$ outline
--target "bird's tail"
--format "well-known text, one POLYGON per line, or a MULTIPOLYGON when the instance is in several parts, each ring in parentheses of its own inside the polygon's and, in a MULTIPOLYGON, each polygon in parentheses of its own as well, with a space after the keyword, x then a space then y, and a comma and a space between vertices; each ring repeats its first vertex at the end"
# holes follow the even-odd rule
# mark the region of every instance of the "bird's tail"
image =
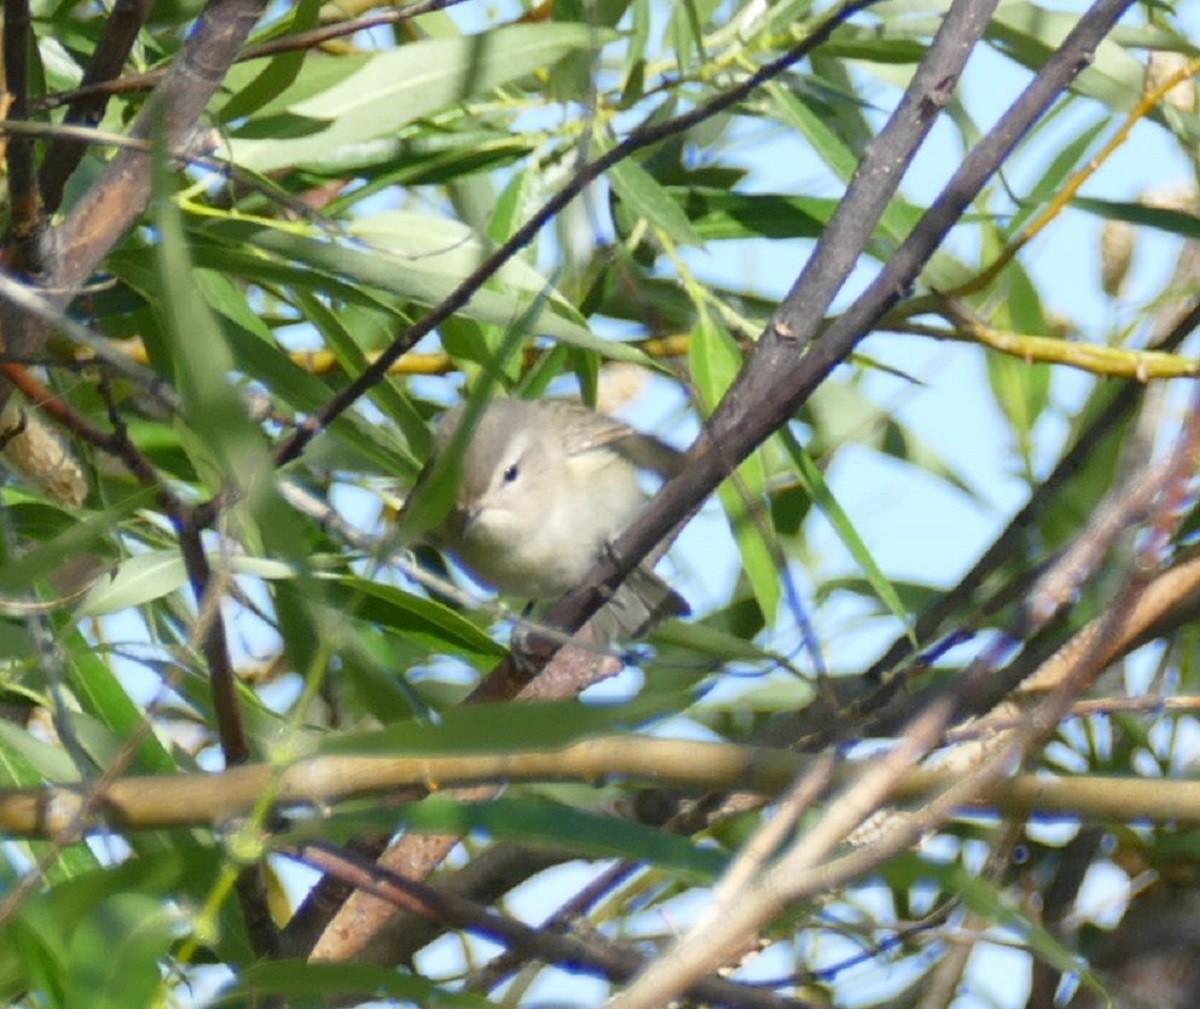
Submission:
POLYGON ((599 641, 632 640, 641 638, 658 624, 670 618, 690 615, 690 608, 685 599, 647 567, 640 566, 631 572, 609 602, 597 613, 591 622, 599 641))

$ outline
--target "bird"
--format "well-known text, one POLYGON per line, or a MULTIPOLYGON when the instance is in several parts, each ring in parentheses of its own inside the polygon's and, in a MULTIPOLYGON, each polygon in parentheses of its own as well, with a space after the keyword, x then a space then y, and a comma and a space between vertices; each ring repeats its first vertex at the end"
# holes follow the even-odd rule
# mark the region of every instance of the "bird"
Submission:
MULTIPOLYGON (((668 479, 682 470, 685 456, 679 450, 616 419, 569 401, 504 399, 491 400, 479 414, 458 459, 458 489, 454 505, 432 537, 478 581, 506 595, 537 601, 555 600, 579 584, 595 563, 639 514, 648 500, 637 478, 641 468, 668 479)), ((664 619, 690 614, 687 602, 644 563, 631 571, 592 624, 600 638, 637 639, 664 619)), ((452 450, 467 412, 464 404, 445 413, 435 434, 431 459, 435 462, 452 450)))

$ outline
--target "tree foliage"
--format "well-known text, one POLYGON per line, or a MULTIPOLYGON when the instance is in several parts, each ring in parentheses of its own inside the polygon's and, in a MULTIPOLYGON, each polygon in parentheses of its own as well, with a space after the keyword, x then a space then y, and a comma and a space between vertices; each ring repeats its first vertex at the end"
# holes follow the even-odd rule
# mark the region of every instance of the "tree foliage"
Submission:
POLYGON ((101 6, 5 1, 7 238, 0 287, 5 483, 0 498, 0 998, 15 1005, 319 1005, 379 999, 424 1005, 567 1004, 785 1006, 1101 1005, 1195 1005, 1194 791, 1180 772, 1193 753, 1191 616, 1200 581, 1189 483, 1200 447, 1200 413, 1179 382, 1197 370, 1183 351, 1200 317, 1194 192, 1163 194, 1166 166, 1133 158, 1135 187, 1105 186, 1096 169, 1144 145, 1195 165, 1195 41, 1169 5, 1106 0, 1067 13, 1022 0, 558 2, 268 5, 245 0, 101 6), (436 415, 459 399, 567 394, 625 415, 689 452, 688 462, 576 591, 534 616, 475 587, 421 539, 454 489, 445 479, 400 508, 428 460, 436 415), (632 567, 663 549, 701 508, 662 568, 696 611, 617 653, 573 637, 632 567), (1078 305, 1057 297, 1069 267, 1036 251, 1081 220, 1101 240, 1078 305), (970 389, 930 435, 905 406, 940 401, 935 357, 970 389), (912 492, 924 494, 934 533, 872 521, 912 492), (913 572, 887 559, 920 535, 939 555, 913 572), (1129 272, 1139 248, 1169 264, 1150 279, 1129 272), (996 446, 982 466, 962 445, 996 446))

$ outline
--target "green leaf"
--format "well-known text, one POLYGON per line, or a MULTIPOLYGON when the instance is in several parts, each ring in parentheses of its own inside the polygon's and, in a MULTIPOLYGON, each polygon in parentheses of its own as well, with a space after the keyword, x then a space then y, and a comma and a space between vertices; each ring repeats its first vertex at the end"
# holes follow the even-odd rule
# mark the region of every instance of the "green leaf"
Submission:
POLYGON ((675 200, 679 201, 697 236, 704 241, 766 237, 777 238, 814 238, 820 236, 839 201, 777 194, 748 194, 712 189, 667 187, 666 192, 675 200))
POLYGON ((1041 960, 1066 974, 1079 974, 1084 983, 1095 991, 1103 992, 1103 988, 1089 970, 1081 970, 1081 961, 1043 926, 1027 914, 1011 906, 1003 891, 994 884, 969 872, 960 863, 947 867, 945 884, 950 892, 959 895, 968 909, 975 912, 998 928, 1010 929, 1021 938, 1022 944, 1041 960))
MULTIPOLYGON (((743 569, 749 579, 765 620, 769 624, 775 619, 781 594, 772 541, 775 535, 769 511, 765 505, 766 469, 760 454, 755 453, 737 467, 734 478, 725 480, 717 492, 741 555, 743 569)), ((711 412, 732 383, 742 366, 741 353, 731 336, 722 328, 705 319, 693 331, 689 356, 691 372, 705 410, 711 412)))
MULTIPOLYGON (((145 714, 132 699, 104 656, 99 655, 77 630, 71 630, 66 643, 69 650, 66 666, 68 682, 82 709, 103 724, 123 744, 131 741, 135 733, 142 730, 145 714)), ((148 773, 177 773, 181 768, 170 752, 153 732, 146 732, 135 752, 133 769, 148 773)))
POLYGON ((501 27, 476 36, 416 42, 374 55, 356 71, 315 94, 307 94, 304 78, 311 60, 298 80, 297 101, 290 103, 286 92, 276 104, 284 109, 271 118, 261 117, 231 141, 231 159, 247 169, 263 172, 320 161, 343 148, 392 134, 407 124, 459 102, 525 76, 580 49, 588 50, 607 35, 585 25, 552 23, 501 27))
MULTIPOLYGON (((429 225, 406 237, 413 243, 405 254, 388 255, 385 250, 364 251, 344 245, 236 221, 214 222, 213 231, 239 244, 249 244, 318 269, 341 283, 362 284, 427 305, 439 304, 477 267, 480 247, 467 229, 445 219, 427 220, 429 225)), ((461 312, 471 317, 506 328, 523 315, 547 290, 547 281, 516 260, 509 271, 500 273, 504 282, 494 281, 474 295, 461 312)), ((573 308, 557 297, 549 297, 533 331, 574 346, 600 353, 606 358, 652 364, 644 353, 632 346, 596 337, 573 308)), ((399 240, 398 232, 391 230, 390 235, 399 240)))
POLYGON ((986 359, 988 380, 993 396, 1012 428, 1026 465, 1032 473, 1033 426, 1048 404, 1052 372, 1048 365, 1030 363, 1006 354, 987 354, 986 359))
POLYGON ((716 660, 754 662, 771 662, 775 657, 739 635, 731 634, 702 622, 691 621, 687 622, 669 621, 654 629, 652 638, 656 646, 686 649, 716 660))
MULTIPOLYGON (((1002 4, 990 22, 986 38, 1002 52, 1030 70, 1037 71, 1058 48, 1079 19, 1077 14, 1048 9, 1036 3, 1015 2, 1002 4)), ((1088 63, 1071 83, 1072 90, 1098 101, 1119 112, 1130 112, 1141 98, 1145 72, 1143 64, 1128 51, 1110 39, 1104 39, 1090 55, 1088 63)), ((1162 121, 1162 113, 1154 110, 1150 117, 1162 121)), ((1199 139, 1194 129, 1190 131, 1193 142, 1199 139)))
POLYGON ((1082 163, 1098 137, 1108 126, 1107 119, 1102 119, 1084 128, 1072 140, 1056 150, 1047 169, 1032 188, 1015 215, 1009 221, 1005 230, 1006 235, 1016 235, 1025 224, 1041 207, 1043 203, 1061 190, 1065 181, 1082 163))
POLYGON ((385 137, 345 147, 322 158, 319 164, 305 165, 305 171, 314 175, 339 179, 354 173, 370 173, 372 177, 369 184, 346 193, 325 209, 331 218, 380 191, 393 187, 448 183, 468 175, 504 168, 519 161, 536 149, 535 139, 525 134, 474 129, 471 121, 463 121, 453 133, 407 133, 400 137, 385 137))
MULTIPOLYGON (((607 178, 618 195, 629 207, 635 216, 642 219, 671 238, 676 244, 702 246, 703 241, 684 212, 665 189, 644 169, 630 158, 625 158, 608 170, 607 178)), ((610 145, 598 145, 603 151, 610 145)))
MULTIPOLYGON (((815 391, 808 404, 817 440, 808 446, 810 456, 820 457, 850 442, 865 446, 934 477, 975 499, 982 499, 980 493, 928 443, 916 435, 910 427, 900 423, 861 391, 859 384, 827 380, 815 391)), ((859 358, 860 362, 869 368, 876 365, 859 358)))
POLYGON ((440 712, 436 725, 406 722, 378 731, 331 736, 322 741, 320 751, 326 754, 418 754, 522 751, 532 749, 559 749, 589 736, 632 730, 688 701, 695 694, 692 689, 662 695, 650 701, 639 699, 617 705, 585 705, 576 701, 479 704, 440 712))
POLYGON ((671 5, 672 14, 665 36, 674 50, 681 72, 707 59, 704 47, 704 28, 716 7, 718 0, 685 0, 685 2, 671 5))
MULTIPOLYGON (((112 575, 96 584, 89 592, 80 608, 81 615, 98 616, 136 607, 163 597, 181 588, 187 580, 186 569, 181 554, 173 549, 136 554, 120 564, 112 575)), ((285 561, 239 554, 213 553, 209 559, 214 566, 220 565, 232 572, 264 579, 288 579, 304 572, 285 561)))
POLYGON ((711 848, 699 848, 690 841, 647 826, 578 809, 535 795, 502 796, 483 804, 459 802, 449 795, 434 794, 420 802, 406 806, 398 818, 398 823, 418 832, 463 835, 480 830, 495 838, 559 847, 589 858, 619 858, 661 867, 693 884, 704 885, 713 882, 726 867, 726 854, 711 848))
MULTIPOLYGON (((237 89, 221 110, 221 120, 226 123, 252 114, 283 93, 295 80, 304 65, 307 49, 298 48, 282 52, 269 59, 253 80, 237 89)), ((317 25, 321 0, 300 0, 276 27, 278 36, 303 32, 317 25)))
POLYGON ((433 1009, 494 1009, 495 1004, 483 997, 463 992, 449 991, 419 976, 400 972, 395 967, 358 963, 315 963, 302 960, 278 960, 251 964, 238 972, 236 984, 210 1005, 214 1007, 262 1004, 263 996, 278 995, 287 997, 288 1005, 308 1006, 315 997, 317 1005, 327 1005, 338 996, 363 996, 383 1000, 396 1000, 433 1009))
MULTIPOLYGON (((412 478, 418 470, 415 458, 423 458, 429 453, 430 439, 428 428, 408 397, 388 378, 373 385, 369 395, 403 431, 408 448, 396 461, 397 449, 390 444, 394 439, 387 439, 388 455, 378 460, 386 466, 384 471, 396 477, 412 478)), ((366 357, 336 312, 310 293, 297 290, 296 298, 305 315, 320 331, 345 371, 352 379, 360 375, 367 365, 366 357)), ((372 423, 353 411, 346 411, 334 423, 331 430, 335 436, 361 450, 364 444, 373 444, 382 436, 381 425, 372 423)), ((329 388, 322 385, 328 397, 329 388)))
POLYGON ((880 569, 846 513, 833 495, 820 470, 792 432, 785 427, 780 432, 782 442, 790 456, 805 490, 830 524, 869 582, 878 597, 897 620, 912 634, 909 614, 892 584, 880 569))
POLYGON ((1189 211, 1147 206, 1137 202, 1114 201, 1085 197, 1074 197, 1070 205, 1107 220, 1116 220, 1150 228, 1191 240, 1200 239, 1200 216, 1189 211))
POLYGON ((78 611, 79 616, 99 616, 138 606, 162 597, 181 588, 186 582, 186 570, 182 556, 177 549, 136 554, 124 561, 109 575, 98 581, 88 592, 78 611))
POLYGON ((163 364, 176 375, 176 384, 184 402, 186 422, 194 436, 183 441, 202 476, 207 469, 212 492, 226 486, 239 488, 253 500, 269 480, 273 468, 260 430, 250 421, 232 379, 234 360, 220 326, 216 323, 202 290, 206 278, 192 269, 181 217, 173 201, 165 196, 161 180, 155 204, 161 240, 157 251, 163 300, 157 305, 170 359, 163 364))
POLYGON ((493 663, 506 654, 507 650, 459 613, 441 603, 414 595, 397 588, 354 576, 348 576, 330 584, 330 604, 337 604, 346 615, 375 624, 423 644, 432 651, 455 654, 475 664, 493 663))
MULTIPOLYGON (((798 131, 842 182, 849 182, 857 168, 860 159, 841 134, 832 127, 825 109, 811 107, 813 102, 778 85, 772 85, 768 90, 776 116, 787 126, 798 131)), ((894 198, 881 220, 881 227, 894 239, 903 238, 920 217, 921 209, 894 198)), ((838 106, 852 105, 856 117, 861 113, 857 103, 836 95, 838 106)), ((813 209, 819 208, 821 201, 812 201, 813 209)))
POLYGON ((70 942, 66 983, 67 1004, 92 1009, 116 1009, 150 1005, 161 980, 159 960, 164 957, 174 940, 173 915, 157 900, 135 892, 115 893, 95 907, 79 924, 70 942))
MULTIPOLYGON (((42 787, 47 780, 63 782, 77 781, 80 773, 64 750, 37 739, 10 721, 0 719, 0 785, 7 787, 42 787)), ((94 870, 98 863, 90 848, 83 842, 66 846, 50 841, 12 842, 35 864, 47 859, 46 879, 49 883, 57 885, 94 870)), ((0 883, 3 883, 3 863, 0 863, 0 883)), ((3 932, 0 932, 0 948, 4 947, 3 932)), ((0 958, 0 975, 4 970, 0 958)))
POLYGON ((23 592, 47 577, 66 562, 83 555, 94 554, 101 558, 111 556, 114 551, 112 536, 122 519, 126 519, 138 509, 147 505, 153 500, 153 490, 135 492, 105 511, 95 513, 80 521, 75 519, 63 527, 63 531, 23 552, 18 559, 0 567, 0 589, 9 592, 23 592))
POLYGON ((33 736, 24 729, 7 720, 0 720, 0 783, 6 786, 17 787, 41 786, 48 780, 63 783, 78 781, 80 772, 64 749, 33 736))
MULTIPOLYGON (((37 991, 54 1006, 63 1006, 63 990, 68 968, 67 943, 60 923, 54 920, 43 902, 31 898, 22 905, 17 916, 0 934, 0 992, 15 1005, 32 991, 37 991)), ((6 885, 10 885, 6 874, 1 878, 6 885)))

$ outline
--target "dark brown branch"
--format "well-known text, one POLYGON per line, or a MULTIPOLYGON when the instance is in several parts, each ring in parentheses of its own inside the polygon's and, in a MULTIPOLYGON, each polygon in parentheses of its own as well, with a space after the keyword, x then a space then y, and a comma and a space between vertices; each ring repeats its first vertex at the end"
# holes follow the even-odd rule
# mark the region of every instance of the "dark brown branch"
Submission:
MULTIPOLYGON (((1105 831, 1091 827, 1084 829, 1070 842, 1054 855, 1058 863, 1058 869, 1050 883, 1042 892, 1042 921, 1045 927, 1052 930, 1066 918, 1075 905, 1076 898, 1087 874, 1100 851, 1105 831)), ((1031 965, 1030 993, 1024 1009, 1053 1009, 1062 973, 1056 965, 1035 956, 1031 965)))
MULTIPOLYGON (((152 0, 117 0, 82 80, 83 88, 111 80, 120 73, 152 6, 152 0)), ((39 175, 40 188, 46 211, 52 214, 58 209, 66 183, 84 155, 86 146, 74 141, 61 139, 52 144, 43 161, 39 175)), ((71 102, 64 119, 64 124, 94 126, 101 121, 108 98, 107 94, 97 93, 84 97, 77 97, 71 102)))
MULTIPOLYGON (((214 579, 204 548, 200 530, 191 519, 187 513, 179 524, 180 547, 190 582, 200 611, 212 614, 199 643, 208 669, 219 738, 226 768, 244 764, 249 760, 250 754, 237 695, 237 681, 229 650, 220 600, 222 589, 219 579, 214 579)), ((262 957, 277 957, 283 947, 270 911, 263 866, 256 863, 241 870, 236 881, 236 890, 248 933, 255 952, 262 957)))
MULTIPOLYGON (((209 671, 219 738, 226 766, 231 767, 244 763, 251 757, 241 718, 236 676, 230 656, 223 620, 218 612, 199 645, 209 671)), ((218 591, 199 532, 185 517, 179 533, 181 549, 190 584, 200 606, 204 606, 211 594, 218 591)))
MULTIPOLYGON (((16 242, 15 254, 9 258, 9 266, 23 272, 36 272, 38 268, 34 241, 43 224, 42 205, 35 176, 33 140, 13 137, 7 145, 7 166, 9 182, 9 201, 12 211, 10 238, 16 242)), ((7 112, 7 118, 22 120, 28 117, 29 53, 32 44, 28 0, 3 0, 4 20, 3 41, 5 84, 10 102, 7 112)))
MULTIPOLYGON (((577 858, 577 853, 567 850, 498 841, 472 857, 470 861, 458 868, 440 873, 436 882, 440 890, 453 892, 478 903, 489 905, 500 901, 506 894, 542 871, 577 858)), ((439 924, 406 912, 398 912, 387 927, 387 944, 391 963, 408 962, 423 948, 445 931, 439 924)), ((308 956, 320 937, 320 932, 335 915, 344 897, 321 912, 317 909, 307 916, 307 922, 298 922, 295 914, 282 932, 287 955, 308 956)), ((373 848, 363 845, 360 838, 356 837, 347 842, 354 852, 369 860, 374 860, 384 845, 373 848)), ((347 894, 354 891, 349 884, 337 879, 338 893, 347 894)), ((334 877, 324 876, 319 885, 334 877)), ((363 959, 378 959, 369 955, 363 959)))

